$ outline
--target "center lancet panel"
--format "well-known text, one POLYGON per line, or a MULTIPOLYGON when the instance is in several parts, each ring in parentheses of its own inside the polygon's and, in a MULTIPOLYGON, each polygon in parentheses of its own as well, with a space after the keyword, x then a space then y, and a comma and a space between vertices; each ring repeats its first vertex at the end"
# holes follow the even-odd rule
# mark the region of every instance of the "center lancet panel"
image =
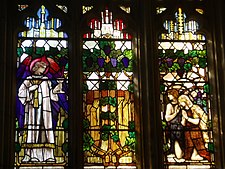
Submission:
MULTIPOLYGON (((82 57, 83 63, 83 114, 84 112, 83 127, 84 131, 83 136, 84 168, 122 168, 136 168, 136 157, 135 148, 136 140, 134 108, 134 94, 133 69, 134 60, 132 40, 132 36, 130 33, 124 32, 126 25, 123 19, 118 18, 114 18, 112 11, 106 7, 106 8, 98 14, 102 17, 91 18, 88 25, 92 31, 84 34, 83 39, 83 53, 82 57)), ((84 13, 91 11, 92 7, 84 8, 84 13)))

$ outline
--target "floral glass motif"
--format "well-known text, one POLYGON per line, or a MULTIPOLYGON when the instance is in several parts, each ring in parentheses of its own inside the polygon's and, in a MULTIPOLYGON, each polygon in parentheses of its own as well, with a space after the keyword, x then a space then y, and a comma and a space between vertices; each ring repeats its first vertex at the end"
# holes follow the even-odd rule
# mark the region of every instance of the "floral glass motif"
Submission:
POLYGON ((82 13, 84 14, 91 10, 93 7, 94 6, 82 6, 82 10, 83 12, 82 13))
POLYGON ((112 13, 107 9, 101 13, 102 20, 92 19, 88 25, 93 29, 93 33, 88 33, 84 35, 83 42, 83 107, 84 115, 83 126, 84 130, 83 139, 84 163, 85 168, 93 167, 100 168, 110 167, 117 168, 124 167, 135 168, 135 142, 134 103, 133 67, 133 61, 134 59, 132 49, 131 35, 122 33, 122 30, 125 26, 122 20, 118 19, 113 19, 112 13))
POLYGON ((18 10, 21 11, 22 11, 28 7, 28 5, 18 5, 18 10))
POLYGON ((164 164, 166 168, 205 168, 210 168, 214 166, 214 147, 212 127, 212 114, 210 104, 210 88, 208 76, 208 54, 207 52, 205 36, 196 32, 199 28, 198 22, 190 21, 186 23, 185 18, 187 18, 180 7, 175 15, 175 20, 165 22, 164 26, 168 33, 164 33, 160 35, 158 45, 158 54, 160 74, 160 83, 161 114, 163 133, 164 164))
POLYGON ((130 13, 131 8, 128 6, 129 7, 125 6, 120 6, 121 9, 127 13, 130 13))
POLYGON ((157 7, 156 9, 156 13, 159 14, 164 13, 162 12, 166 11, 167 8, 161 7, 157 7))
POLYGON ((68 10, 67 6, 63 5, 57 5, 59 4, 55 5, 64 12, 67 13, 68 11, 68 10))
POLYGON ((68 40, 65 32, 58 32, 55 30, 61 26, 61 22, 55 18, 50 18, 48 10, 42 4, 37 13, 38 17, 36 18, 27 17, 24 24, 29 29, 18 34, 17 53, 17 85, 16 108, 16 122, 15 145, 15 163, 14 165, 16 169, 41 169, 45 168, 58 169, 63 169, 67 166, 68 160, 68 77, 68 40))

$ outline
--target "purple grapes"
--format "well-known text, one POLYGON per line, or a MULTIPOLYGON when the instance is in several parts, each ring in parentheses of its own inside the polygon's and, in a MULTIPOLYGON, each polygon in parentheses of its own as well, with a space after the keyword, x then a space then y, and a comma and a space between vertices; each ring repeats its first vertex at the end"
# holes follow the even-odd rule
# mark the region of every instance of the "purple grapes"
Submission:
POLYGON ((127 68, 129 64, 129 59, 127 57, 123 57, 125 58, 122 58, 122 62, 125 68, 127 68))

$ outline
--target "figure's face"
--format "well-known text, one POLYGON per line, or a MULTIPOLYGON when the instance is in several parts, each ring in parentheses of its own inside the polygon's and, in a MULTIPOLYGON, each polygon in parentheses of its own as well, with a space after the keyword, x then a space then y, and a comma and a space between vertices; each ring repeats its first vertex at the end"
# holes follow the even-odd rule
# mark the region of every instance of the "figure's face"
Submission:
POLYGON ((40 75, 42 75, 45 71, 46 68, 42 66, 40 66, 35 72, 35 74, 40 75))
POLYGON ((168 96, 169 100, 173 100, 174 98, 175 97, 171 94, 168 94, 168 96))
POLYGON ((183 101, 178 104, 183 108, 187 110, 189 109, 188 104, 187 106, 186 102, 183 101))
POLYGON ((185 102, 180 102, 180 106, 184 108, 186 106, 185 102))

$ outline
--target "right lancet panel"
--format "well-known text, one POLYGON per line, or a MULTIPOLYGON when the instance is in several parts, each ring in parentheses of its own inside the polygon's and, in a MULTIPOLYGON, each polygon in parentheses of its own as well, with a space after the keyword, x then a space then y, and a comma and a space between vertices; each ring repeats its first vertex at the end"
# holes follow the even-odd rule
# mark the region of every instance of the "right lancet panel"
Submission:
POLYGON ((178 8, 174 20, 166 20, 163 25, 167 32, 160 34, 158 45, 158 53, 160 77, 160 88, 161 110, 161 114, 163 133, 164 167, 171 169, 214 168, 214 146, 212 126, 212 115, 210 103, 210 91, 208 62, 208 58, 206 38, 203 34, 198 34, 199 24, 193 20, 186 21, 186 15, 182 8, 178 8))

